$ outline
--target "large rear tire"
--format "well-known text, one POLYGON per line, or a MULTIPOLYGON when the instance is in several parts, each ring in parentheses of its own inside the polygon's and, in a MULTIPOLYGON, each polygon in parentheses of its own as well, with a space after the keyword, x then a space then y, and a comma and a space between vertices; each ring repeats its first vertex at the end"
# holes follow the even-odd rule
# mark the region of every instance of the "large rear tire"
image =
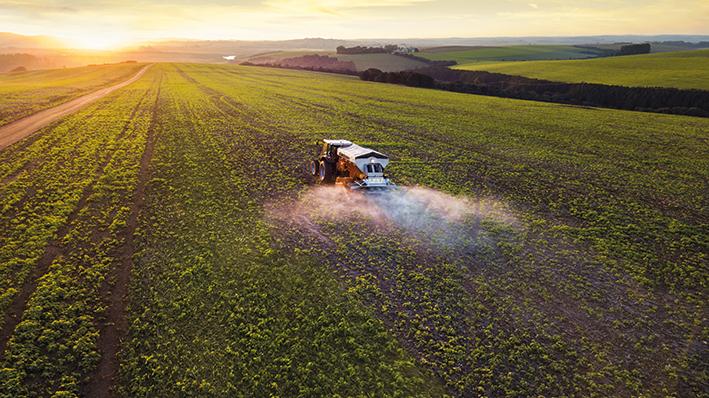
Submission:
POLYGON ((331 163, 324 160, 321 160, 319 164, 319 174, 318 179, 321 184, 327 184, 335 182, 335 175, 334 164, 331 163))
POLYGON ((311 175, 315 177, 318 177, 319 175, 319 164, 317 160, 313 160, 309 163, 308 168, 308 170, 311 175))

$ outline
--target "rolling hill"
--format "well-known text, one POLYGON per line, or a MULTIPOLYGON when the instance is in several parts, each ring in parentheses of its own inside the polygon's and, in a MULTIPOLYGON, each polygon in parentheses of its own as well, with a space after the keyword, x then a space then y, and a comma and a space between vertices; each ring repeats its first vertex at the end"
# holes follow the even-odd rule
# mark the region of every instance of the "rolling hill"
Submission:
POLYGON ((460 69, 479 70, 565 82, 583 82, 631 86, 651 86, 709 90, 709 50, 695 50, 630 56, 613 57, 585 60, 554 61, 504 62, 481 64, 474 63, 455 66, 460 69))
POLYGON ((481 63, 504 61, 515 61, 538 60, 562 59, 590 58, 599 56, 603 51, 597 49, 565 45, 526 45, 522 46, 488 47, 482 46, 475 47, 455 46, 448 46, 423 49, 418 55, 431 60, 454 60, 460 64, 481 63))

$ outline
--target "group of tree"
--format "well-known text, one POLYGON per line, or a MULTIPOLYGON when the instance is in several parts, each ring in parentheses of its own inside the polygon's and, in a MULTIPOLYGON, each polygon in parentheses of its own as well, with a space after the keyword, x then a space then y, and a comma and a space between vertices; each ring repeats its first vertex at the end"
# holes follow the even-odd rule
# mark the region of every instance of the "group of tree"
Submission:
POLYGON ((651 43, 644 43, 642 44, 630 44, 621 46, 618 55, 627 55, 648 54, 651 52, 651 43))
POLYGON ((397 84, 401 84, 414 87, 418 87, 433 88, 435 84, 435 80, 431 77, 427 75, 413 71, 391 72, 384 72, 375 68, 370 68, 359 74, 361 80, 397 84))
MULTIPOLYGON (((391 44, 380 47, 376 47, 360 46, 350 47, 338 46, 336 49, 337 54, 349 54, 347 55, 356 54, 372 54, 381 53, 390 54, 400 49, 398 45, 391 44)), ((418 51, 418 49, 414 49, 414 53, 418 51)))
POLYGON ((709 117, 709 91, 653 87, 630 87, 582 83, 565 83, 480 71, 467 71, 438 67, 430 67, 413 71, 385 73, 375 69, 367 70, 359 75, 362 80, 399 84, 418 87, 435 88, 450 91, 520 99, 620 109, 678 114, 709 117))

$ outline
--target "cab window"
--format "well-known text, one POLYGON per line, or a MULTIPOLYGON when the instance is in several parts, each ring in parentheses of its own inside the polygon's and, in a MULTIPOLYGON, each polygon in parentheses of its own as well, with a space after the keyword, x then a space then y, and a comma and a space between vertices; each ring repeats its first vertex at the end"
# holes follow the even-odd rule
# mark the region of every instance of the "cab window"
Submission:
POLYGON ((366 165, 366 170, 367 174, 378 173, 383 173, 383 169, 380 163, 371 163, 366 165))

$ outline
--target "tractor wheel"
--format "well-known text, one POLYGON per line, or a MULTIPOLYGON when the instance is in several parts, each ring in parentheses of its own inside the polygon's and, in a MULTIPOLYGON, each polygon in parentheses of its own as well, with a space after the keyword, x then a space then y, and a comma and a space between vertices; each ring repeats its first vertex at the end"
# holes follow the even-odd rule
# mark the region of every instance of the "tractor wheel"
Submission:
POLYGON ((309 164, 308 170, 312 176, 317 177, 319 176, 319 165, 318 161, 314 160, 312 160, 309 164))
POLYGON ((322 160, 319 165, 318 170, 319 168, 319 183, 330 183, 334 182, 334 166, 332 163, 322 160))

